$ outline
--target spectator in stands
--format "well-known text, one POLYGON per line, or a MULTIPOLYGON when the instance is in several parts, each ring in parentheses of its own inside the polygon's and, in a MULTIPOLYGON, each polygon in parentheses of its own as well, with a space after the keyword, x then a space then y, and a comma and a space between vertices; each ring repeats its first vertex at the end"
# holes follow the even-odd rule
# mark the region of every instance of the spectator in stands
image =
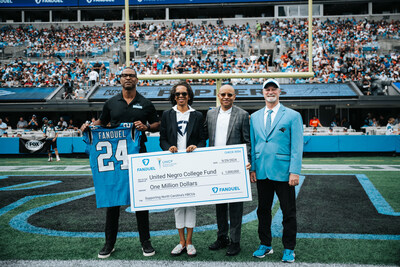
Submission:
POLYGON ((319 127, 323 127, 319 120, 316 116, 312 116, 314 117, 310 120, 309 125, 311 127, 315 127, 313 128, 319 127))
POLYGON ((367 116, 364 121, 364 127, 373 126, 373 118, 371 113, 368 113, 367 116))
POLYGON ((73 120, 71 119, 70 118, 67 129, 72 130, 78 130, 78 127, 75 126, 73 120))
POLYGON ((4 119, 4 122, 9 126, 13 125, 12 124, 8 116, 7 115, 4 119))
POLYGON ((28 123, 22 116, 18 119, 20 120, 17 122, 16 128, 19 129, 26 129, 28 127, 28 123))
POLYGON ((7 124, 0 118, 0 137, 5 137, 9 136, 7 135, 7 131, 6 131, 8 128, 7 124))
POLYGON ((93 65, 93 70, 97 72, 100 76, 101 73, 102 65, 99 61, 96 61, 93 65))
POLYGON ((63 117, 60 117, 60 119, 58 123, 57 124, 56 128, 58 131, 62 131, 66 129, 68 127, 68 123, 65 121, 63 117))
POLYGON ((42 124, 43 122, 41 129, 42 132, 44 132, 46 127, 48 127, 48 121, 49 121, 47 117, 43 117, 42 120, 42 124))
POLYGON ((113 61, 114 65, 118 66, 117 65, 119 64, 120 58, 119 54, 117 51, 113 56, 113 61))
POLYGON ((64 90, 63 99, 74 99, 76 98, 74 94, 74 82, 68 74, 67 74, 63 76, 63 79, 62 84, 64 84, 64 90))
POLYGON ((58 132, 55 128, 51 119, 48 122, 48 126, 44 128, 44 135, 50 144, 48 151, 48 160, 49 162, 53 161, 51 149, 54 149, 57 161, 60 161, 60 159, 57 147, 57 142, 58 132))
POLYGON ((388 122, 386 126, 386 135, 394 135, 398 134, 398 130, 397 132, 394 127, 395 127, 395 119, 392 117, 391 116, 388 120, 388 122))
POLYGON ((92 117, 90 123, 91 126, 96 125, 94 124, 97 119, 94 117, 92 117))
POLYGON ((380 115, 379 118, 378 122, 380 126, 384 126, 385 125, 387 121, 386 121, 384 116, 382 115, 380 115))
POLYGON ((89 80, 89 84, 90 86, 94 86, 97 81, 98 83, 99 77, 99 73, 92 68, 91 72, 88 74, 89 80))
POLYGON ((380 126, 378 121, 377 121, 375 117, 372 119, 372 127, 379 127, 380 126))
POLYGON ((395 120, 395 125, 398 124, 400 124, 400 114, 398 114, 397 118, 395 120))
POLYGON ((86 95, 85 90, 78 84, 76 87, 75 93, 76 97, 76 99, 84 99, 86 95))
POLYGON ((38 130, 39 128, 39 122, 38 124, 36 115, 32 115, 32 117, 29 123, 28 124, 28 128, 34 130, 38 130))
MULTIPOLYGON (((331 123, 330 126, 330 127, 337 127, 338 125, 336 118, 336 116, 331 123)), ((331 129, 333 128, 329 128, 331 129)))
POLYGON ((347 118, 348 117, 343 117, 342 121, 341 122, 341 127, 343 127, 349 129, 351 128, 351 126, 347 118))

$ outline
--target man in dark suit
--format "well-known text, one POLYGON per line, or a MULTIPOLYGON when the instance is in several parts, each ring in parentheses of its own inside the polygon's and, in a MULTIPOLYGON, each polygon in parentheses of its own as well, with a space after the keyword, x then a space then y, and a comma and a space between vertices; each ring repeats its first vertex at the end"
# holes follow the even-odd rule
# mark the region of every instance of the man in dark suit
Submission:
MULTIPOLYGON (((233 105, 236 96, 234 88, 229 85, 223 85, 219 91, 218 96, 221 106, 217 108, 208 111, 205 126, 209 141, 209 146, 221 146, 237 144, 246 144, 247 148, 249 163, 250 161, 250 134, 249 113, 240 108, 233 105)), ((243 210, 243 202, 217 204, 216 207, 217 222, 218 226, 217 240, 209 246, 209 250, 218 250, 222 248, 228 247, 226 254, 230 256, 237 255, 240 251, 240 243, 241 229, 243 210), (229 225, 228 222, 228 210, 230 221, 230 240, 228 236, 229 225)))
POLYGON ((282 262, 295 262, 295 257, 294 250, 296 243, 297 224, 296 219, 295 186, 299 184, 299 177, 301 169, 303 146, 303 124, 301 114, 280 104, 279 97, 281 92, 279 83, 273 79, 269 79, 263 83, 263 95, 265 100, 266 106, 251 115, 251 131, 252 161, 250 173, 251 181, 257 183, 258 201, 258 207, 257 214, 259 222, 258 232, 261 243, 258 249, 253 254, 254 257, 261 258, 268 254, 272 254, 273 250, 271 244, 272 240, 271 231, 271 210, 275 192, 278 197, 283 215, 283 234, 282 241, 284 248, 282 262))

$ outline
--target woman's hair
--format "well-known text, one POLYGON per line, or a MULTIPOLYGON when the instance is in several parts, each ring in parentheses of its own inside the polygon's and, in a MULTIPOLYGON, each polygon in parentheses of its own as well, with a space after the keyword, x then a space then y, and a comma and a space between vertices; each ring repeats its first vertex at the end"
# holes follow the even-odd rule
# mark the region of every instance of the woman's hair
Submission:
POLYGON ((170 95, 169 100, 173 106, 177 104, 176 99, 175 101, 175 96, 176 88, 179 86, 184 86, 187 90, 189 98, 188 103, 188 105, 191 105, 193 102, 194 95, 193 91, 191 87, 188 83, 184 81, 181 81, 179 82, 173 86, 170 92, 170 95))

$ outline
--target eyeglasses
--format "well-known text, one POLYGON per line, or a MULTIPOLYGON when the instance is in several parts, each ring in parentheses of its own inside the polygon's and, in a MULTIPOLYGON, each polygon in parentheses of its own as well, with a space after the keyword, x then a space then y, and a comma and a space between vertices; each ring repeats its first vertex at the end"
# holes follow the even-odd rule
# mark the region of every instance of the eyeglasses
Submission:
POLYGON ((136 78, 136 74, 121 74, 121 77, 125 78, 129 77, 132 78, 136 78))
POLYGON ((227 97, 226 96, 230 98, 231 97, 234 95, 231 93, 221 93, 219 94, 223 97, 227 97))
POLYGON ((182 95, 184 97, 185 97, 189 94, 186 92, 175 92, 175 96, 178 97, 180 97, 182 95))

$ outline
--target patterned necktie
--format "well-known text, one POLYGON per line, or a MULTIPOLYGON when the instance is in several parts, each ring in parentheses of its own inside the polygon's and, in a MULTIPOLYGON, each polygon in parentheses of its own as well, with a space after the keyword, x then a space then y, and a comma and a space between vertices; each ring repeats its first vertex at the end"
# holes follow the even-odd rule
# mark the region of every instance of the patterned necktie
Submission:
POLYGON ((271 118, 273 110, 269 110, 267 111, 268 115, 267 113, 266 126, 266 132, 268 135, 271 129, 271 118))

